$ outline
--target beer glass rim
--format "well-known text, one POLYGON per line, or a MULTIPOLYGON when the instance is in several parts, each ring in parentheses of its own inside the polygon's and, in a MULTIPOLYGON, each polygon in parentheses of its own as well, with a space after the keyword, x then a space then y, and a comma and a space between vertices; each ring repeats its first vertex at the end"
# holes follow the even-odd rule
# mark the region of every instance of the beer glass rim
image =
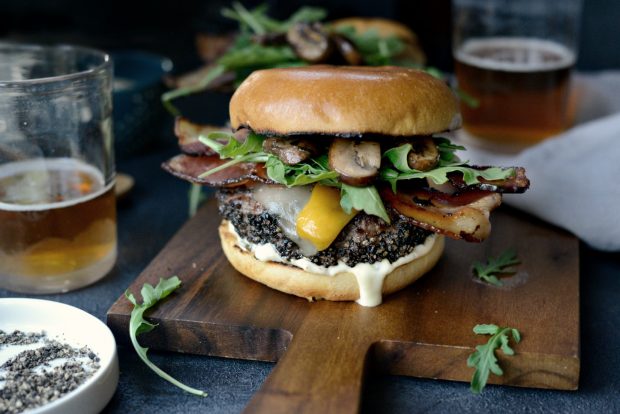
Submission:
POLYGON ((58 75, 16 80, 0 78, 0 88, 7 87, 14 87, 30 85, 50 83, 73 80, 100 73, 111 67, 112 63, 110 55, 106 52, 94 48, 67 44, 45 45, 28 44, 8 42, 0 42, 0 62, 12 54, 31 52, 53 52, 59 54, 67 54, 70 52, 85 57, 92 57, 98 62, 88 69, 71 71, 58 75))

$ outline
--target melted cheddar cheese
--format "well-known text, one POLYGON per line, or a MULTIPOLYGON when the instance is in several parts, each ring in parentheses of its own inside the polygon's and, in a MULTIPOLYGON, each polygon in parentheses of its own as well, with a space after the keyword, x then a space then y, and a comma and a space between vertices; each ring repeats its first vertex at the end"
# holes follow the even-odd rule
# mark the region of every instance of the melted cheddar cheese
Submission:
POLYGON ((354 209, 349 215, 344 211, 340 205, 340 192, 336 188, 319 185, 315 185, 309 200, 297 217, 296 224, 297 233, 301 238, 309 241, 320 251, 327 249, 336 238, 341 231, 357 213, 354 209))

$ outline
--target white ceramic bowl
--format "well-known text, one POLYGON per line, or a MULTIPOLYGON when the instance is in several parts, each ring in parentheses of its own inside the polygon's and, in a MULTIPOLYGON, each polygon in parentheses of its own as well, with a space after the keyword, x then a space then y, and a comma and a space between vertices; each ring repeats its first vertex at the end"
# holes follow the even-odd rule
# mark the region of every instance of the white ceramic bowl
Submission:
MULTIPOLYGON (((109 328, 97 318, 75 307, 60 303, 46 300, 19 298, 0 299, 0 329, 8 333, 18 330, 25 332, 36 332, 45 331, 48 337, 78 347, 87 346, 100 357, 100 368, 87 380, 73 391, 50 403, 26 412, 30 414, 77 414, 98 413, 103 409, 112 397, 118 384, 119 372, 118 360, 115 340, 109 328)), ((0 361, 6 360, 2 356, 2 349, 0 349, 0 361)))

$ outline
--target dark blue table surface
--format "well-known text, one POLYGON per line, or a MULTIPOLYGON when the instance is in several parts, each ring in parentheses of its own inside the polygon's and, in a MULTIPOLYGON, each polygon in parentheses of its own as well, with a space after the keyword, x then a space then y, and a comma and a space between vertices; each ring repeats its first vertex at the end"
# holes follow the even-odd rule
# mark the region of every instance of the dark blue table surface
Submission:
MULTIPOLYGON (((494 386, 488 386, 481 396, 472 395, 466 383, 389 376, 369 379, 364 390, 362 405, 364 412, 487 412, 494 411, 517 412, 620 412, 620 254, 601 253, 581 244, 580 252, 581 270, 581 377, 579 391, 565 392, 494 386)), ((38 297, 74 305, 104 320, 107 310, 187 219, 187 185, 160 170, 159 164, 176 150, 169 146, 119 163, 118 170, 135 176, 136 185, 129 197, 119 202, 119 255, 117 265, 106 278, 92 286, 70 293, 38 297)), ((174 376, 193 386, 208 391, 209 396, 205 398, 194 397, 172 386, 155 375, 140 361, 132 348, 121 346, 119 352, 121 373, 119 388, 104 412, 147 412, 188 413, 201 412, 224 413, 241 411, 272 369, 273 364, 151 351, 152 360, 174 376)), ((0 289, 0 297, 24 296, 0 289)))

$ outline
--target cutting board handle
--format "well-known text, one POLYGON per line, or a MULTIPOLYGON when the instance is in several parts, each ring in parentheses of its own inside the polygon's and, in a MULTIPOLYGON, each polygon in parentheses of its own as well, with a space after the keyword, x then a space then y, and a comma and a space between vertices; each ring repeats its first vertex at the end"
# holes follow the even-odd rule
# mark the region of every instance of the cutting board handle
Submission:
MULTIPOLYGON (((325 318, 320 315, 324 312, 318 311, 305 320, 293 338, 286 352, 262 386, 245 409, 245 413, 357 413, 360 409, 362 387, 369 353, 370 343, 360 340, 359 334, 354 332, 354 324, 341 321, 337 324, 329 323, 335 318, 325 318)), ((314 303, 317 308, 322 306, 314 303)))

